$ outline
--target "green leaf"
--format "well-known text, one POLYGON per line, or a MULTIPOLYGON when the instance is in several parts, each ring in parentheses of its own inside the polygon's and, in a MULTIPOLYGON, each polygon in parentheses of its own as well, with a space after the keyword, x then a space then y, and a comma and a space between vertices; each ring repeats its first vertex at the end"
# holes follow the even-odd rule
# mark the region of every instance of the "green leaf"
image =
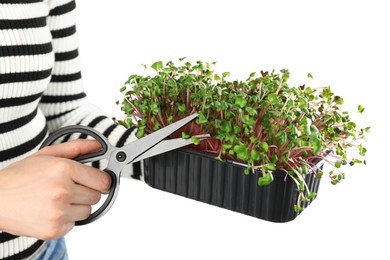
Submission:
POLYGON ((359 105, 358 108, 359 113, 363 113, 365 109, 363 106, 359 105))
POLYGON ((214 73, 215 72, 211 70, 207 70, 209 71, 206 71, 205 75, 206 73, 206 77, 207 75, 209 77, 213 75, 214 73))
POLYGON ((242 122, 247 125, 251 127, 255 125, 256 122, 254 118, 249 116, 250 115, 244 115, 242 118, 242 122))
POLYGON ((361 143, 358 147, 359 149, 359 155, 364 156, 365 156, 365 154, 367 151, 368 150, 364 147, 363 146, 361 143))
POLYGON ((318 153, 322 148, 320 140, 316 138, 313 138, 312 142, 313 148, 312 152, 313 154, 314 155, 318 153))
POLYGON ((201 141, 198 137, 194 136, 191 138, 191 139, 193 143, 193 144, 198 145, 199 145, 201 141))
POLYGON ((246 111, 252 116, 256 116, 258 114, 256 109, 248 106, 245 108, 245 112, 246 111))
POLYGON ((287 140, 287 133, 283 131, 279 132, 278 131, 278 135, 277 133, 276 138, 278 138, 278 144, 280 145, 286 142, 287 140))
POLYGON ((313 79, 314 79, 311 73, 308 73, 307 77, 313 79))
POLYGON ((307 174, 308 173, 308 169, 307 165, 304 165, 303 163, 302 168, 302 172, 303 174, 307 174))
POLYGON ((315 197, 316 195, 317 197, 317 193, 315 192, 309 192, 308 196, 307 194, 307 199, 309 199, 309 200, 315 197))
POLYGON ((336 168, 340 168, 342 164, 342 161, 339 160, 335 162, 335 166, 336 168))
POLYGON ((185 113, 186 112, 186 108, 185 104, 181 104, 178 106, 178 110, 182 113, 185 113))
POLYGON ((317 127, 314 125, 310 125, 310 136, 315 137, 313 138, 317 138, 318 136, 318 132, 319 132, 317 127))
POLYGON ((286 82, 289 78, 290 76, 290 72, 286 69, 281 69, 280 72, 282 73, 283 81, 284 82, 286 82))
POLYGON ((275 163, 269 163, 264 166, 265 170, 269 170, 274 171, 276 170, 276 166, 275 163))
POLYGON ((337 175, 337 180, 340 181, 343 179, 345 179, 345 177, 344 173, 341 173, 337 175))
POLYGON ((277 163, 279 159, 279 158, 276 154, 272 154, 271 159, 273 160, 270 160, 274 163, 277 163))
POLYGON ((244 108, 246 106, 247 102, 247 101, 246 99, 242 97, 238 97, 237 99, 236 97, 235 104, 237 105, 241 108, 244 108))
POLYGON ((235 134, 238 134, 241 130, 239 126, 238 125, 234 125, 233 129, 235 134))
POLYGON ((304 202, 309 202, 310 200, 309 199, 305 197, 301 197, 301 201, 304 202))
POLYGON ((268 95, 268 100, 271 104, 275 105, 279 104, 278 96, 274 93, 272 93, 268 95))
POLYGON ((258 142, 258 138, 256 136, 252 136, 249 138, 252 143, 257 143, 258 142))
POLYGON ((295 204, 297 205, 294 205, 294 210, 295 212, 299 212, 303 211, 304 208, 299 205, 295 204))
POLYGON ((271 125, 270 118, 271 120, 271 115, 269 113, 265 113, 262 119, 261 124, 266 127, 270 127, 271 125))
POLYGON ((311 87, 307 87, 304 92, 305 94, 310 95, 313 93, 313 89, 311 87))
POLYGON ((260 142, 260 144, 259 144, 262 149, 266 152, 268 152, 269 147, 267 143, 265 142, 260 142))
POLYGON ((153 103, 150 105, 150 109, 153 114, 156 114, 160 112, 159 105, 158 103, 153 103))
POLYGON ((309 118, 305 116, 304 118, 303 116, 301 123, 304 125, 308 125, 309 127, 312 123, 312 120, 309 118))
POLYGON ((291 132, 292 134, 297 136, 297 137, 301 135, 301 131, 295 126, 291 126, 291 132))
POLYGON ((207 118, 204 116, 205 115, 200 113, 198 119, 195 121, 199 124, 203 124, 207 123, 207 118))
POLYGON ((316 172, 316 175, 315 175, 317 179, 321 179, 323 175, 323 171, 319 170, 320 171, 316 172))
POLYGON ((343 105, 344 104, 344 100, 339 96, 335 96, 334 99, 335 103, 339 105, 343 105))
POLYGON ((161 61, 159 61, 154 63, 151 65, 151 69, 152 68, 157 71, 163 68, 163 62, 161 61))
POLYGON ((232 130, 232 126, 230 122, 226 120, 223 120, 221 123, 221 127, 220 125, 221 130, 227 133, 231 132, 232 130))
POLYGON ((157 121, 154 125, 153 130, 156 131, 160 129, 160 125, 157 121))
POLYGON ((259 152, 255 150, 251 150, 250 159, 251 157, 252 161, 256 161, 260 160, 260 154, 259 152))
POLYGON ((300 182, 299 183, 299 190, 303 192, 305 190, 305 186, 303 181, 302 181, 300 182))
POLYGON ((247 161, 248 157, 248 153, 247 146, 243 144, 239 145, 235 145, 233 149, 237 156, 237 158, 238 158, 244 161, 247 161))
POLYGON ((230 150, 232 147, 232 145, 230 144, 223 144, 222 147, 222 153, 226 153, 226 150, 230 150))
POLYGON ((147 127, 143 126, 138 126, 137 133, 137 138, 141 138, 143 137, 145 133, 145 128, 147 127))
POLYGON ((182 131, 181 136, 183 139, 187 139, 191 137, 191 135, 185 132, 183 132, 182 131))
POLYGON ((261 186, 266 186, 270 184, 273 180, 273 174, 270 172, 269 172, 264 176, 259 178, 258 181, 258 185, 261 186))

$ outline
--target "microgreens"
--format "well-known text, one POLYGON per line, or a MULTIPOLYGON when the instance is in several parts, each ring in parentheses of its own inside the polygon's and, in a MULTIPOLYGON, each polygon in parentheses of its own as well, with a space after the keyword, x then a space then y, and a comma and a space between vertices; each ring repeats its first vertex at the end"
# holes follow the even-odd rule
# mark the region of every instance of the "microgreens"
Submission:
MULTIPOLYGON (((121 109, 126 113, 127 119, 117 121, 127 127, 134 125, 138 126, 138 137, 141 137, 190 114, 197 112, 199 116, 196 122, 187 125, 176 137, 189 138, 194 135, 208 133, 212 137, 192 148, 214 154, 217 159, 233 159, 247 164, 246 174, 256 170, 261 172, 258 182, 259 186, 269 185, 273 180, 273 173, 276 169, 285 171, 296 183, 300 195, 295 206, 296 211, 303 210, 299 202, 311 200, 316 194, 308 189, 303 177, 310 172, 319 178, 323 175, 322 168, 316 165, 321 160, 333 166, 329 173, 331 184, 337 184, 345 177, 341 166, 365 163, 364 157, 366 150, 360 142, 369 128, 358 129, 356 124, 350 120, 349 112, 341 112, 340 107, 345 101, 333 92, 330 87, 314 88, 308 86, 288 87, 289 71, 285 70, 268 72, 261 71, 259 76, 252 72, 246 81, 230 80, 230 73, 226 72, 219 75, 214 72, 215 63, 199 62, 192 64, 181 59, 179 66, 170 61, 165 65, 160 61, 151 65, 157 74, 153 76, 130 75, 121 91, 124 95, 124 99, 121 103, 121 109), (360 158, 350 158, 349 149, 357 149, 360 158)), ((357 111, 361 113, 365 110, 360 104, 357 111)), ((312 78, 310 73, 307 77, 312 78)))

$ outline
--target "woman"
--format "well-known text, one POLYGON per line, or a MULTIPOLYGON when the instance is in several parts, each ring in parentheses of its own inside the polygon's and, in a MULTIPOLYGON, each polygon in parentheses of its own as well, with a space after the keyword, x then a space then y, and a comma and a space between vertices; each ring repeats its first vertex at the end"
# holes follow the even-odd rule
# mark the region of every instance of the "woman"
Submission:
MULTIPOLYGON (((120 146, 135 139, 135 129, 125 129, 118 126, 87 101, 81 82, 75 22, 75 0, 0 0, 0 259, 67 259, 66 248, 62 237, 73 228, 75 221, 84 219, 90 215, 92 205, 98 202, 101 194, 110 188, 110 177, 102 171, 98 170, 98 162, 92 167, 80 164, 71 159, 83 154, 99 150, 99 144, 94 141, 82 140, 72 141, 38 150, 38 148, 49 132, 67 125, 78 124, 91 126, 103 133, 113 143, 120 146)), ((134 178, 141 178, 141 168, 139 164, 128 168, 134 178)))

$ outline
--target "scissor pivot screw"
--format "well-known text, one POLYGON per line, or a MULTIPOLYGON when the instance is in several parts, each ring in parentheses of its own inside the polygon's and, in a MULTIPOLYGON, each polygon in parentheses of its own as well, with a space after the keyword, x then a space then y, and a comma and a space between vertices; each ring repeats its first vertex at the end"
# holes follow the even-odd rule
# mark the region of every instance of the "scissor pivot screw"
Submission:
POLYGON ((117 161, 122 162, 126 159, 126 154, 123 152, 121 151, 117 153, 116 156, 117 161))

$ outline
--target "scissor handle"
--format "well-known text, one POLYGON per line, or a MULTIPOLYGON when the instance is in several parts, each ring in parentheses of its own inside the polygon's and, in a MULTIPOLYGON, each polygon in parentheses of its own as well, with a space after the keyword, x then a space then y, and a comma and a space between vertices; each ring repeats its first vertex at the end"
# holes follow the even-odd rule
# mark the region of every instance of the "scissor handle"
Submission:
POLYGON ((52 145, 56 141, 62 137, 70 135, 76 133, 84 134, 92 137, 100 143, 103 148, 97 152, 79 156, 73 160, 79 161, 83 161, 99 157, 107 152, 108 148, 108 140, 100 133, 92 128, 85 126, 73 125, 75 126, 67 126, 59 129, 50 134, 44 141, 41 146, 40 149, 44 147, 52 145))
MULTIPOLYGON (((93 137, 95 139, 101 144, 103 150, 90 154, 82 155, 73 159, 77 161, 84 162, 93 161, 107 153, 110 145, 106 137, 94 129, 89 127, 76 125, 74 126, 68 126, 57 130, 50 134, 48 138, 44 140, 40 148, 41 149, 45 147, 53 144, 60 138, 71 134, 78 133, 93 137)), ((109 174, 111 178, 111 184, 109 193, 103 205, 94 212, 86 219, 75 222, 75 225, 84 225, 92 222, 96 220, 105 214, 112 206, 118 193, 119 189, 119 175, 109 170, 104 170, 109 174)))

